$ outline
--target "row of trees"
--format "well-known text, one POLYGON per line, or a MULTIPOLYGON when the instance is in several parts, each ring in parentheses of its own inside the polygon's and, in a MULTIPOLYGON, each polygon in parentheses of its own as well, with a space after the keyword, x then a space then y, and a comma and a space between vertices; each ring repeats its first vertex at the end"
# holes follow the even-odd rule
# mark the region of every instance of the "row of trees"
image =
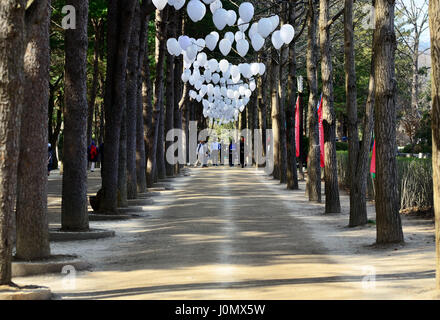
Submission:
MULTIPOLYGON (((199 38, 213 27, 210 14, 197 24, 191 23, 182 12, 169 6, 158 12, 150 0, 101 1, 69 0, 64 3, 75 10, 62 13, 62 1, 33 1, 5 0, 0 6, 3 27, 0 31, 0 135, 2 143, 0 162, 1 191, 0 226, 0 284, 7 284, 11 281, 12 233, 12 220, 16 203, 17 257, 30 260, 50 257, 47 216, 47 142, 62 139, 63 180, 62 201, 62 229, 70 232, 89 230, 87 206, 87 147, 93 136, 104 143, 100 211, 112 215, 159 179, 175 175, 180 169, 165 162, 165 132, 173 127, 188 130, 189 120, 198 120, 199 128, 207 127, 200 104, 188 98, 188 85, 183 86, 180 79, 183 68, 182 57, 171 57, 165 50, 166 39, 184 34, 199 38), (63 30, 58 18, 66 19, 76 28, 63 30)), ((366 180, 373 129, 376 141, 377 174, 376 189, 377 243, 392 243, 404 241, 399 213, 396 164, 396 104, 397 88, 395 66, 395 1, 374 0, 375 26, 372 35, 360 30, 359 19, 363 18, 361 10, 355 10, 353 0, 345 0, 342 7, 338 1, 322 0, 254 2, 258 16, 279 15, 281 24, 288 23, 295 26, 296 34, 291 44, 278 51, 274 49, 249 53, 267 65, 267 72, 258 81, 258 94, 241 115, 236 127, 263 128, 263 146, 266 142, 264 134, 266 128, 273 128, 274 162, 273 178, 287 184, 287 189, 298 189, 298 180, 303 177, 301 161, 307 161, 307 195, 310 201, 321 201, 321 173, 317 106, 321 87, 324 131, 324 154, 325 210, 327 214, 341 212, 336 160, 336 122, 335 90, 342 82, 335 74, 342 66, 337 60, 343 60, 344 90, 349 147, 350 197, 350 227, 367 223, 366 200, 366 180), (307 160, 303 155, 296 160, 294 103, 298 92, 296 77, 304 74, 308 88, 300 95, 308 97, 301 105, 302 129, 308 139, 307 160), (371 54, 360 52, 357 42, 360 33, 371 42, 371 54), (359 76, 357 59, 359 55, 368 57, 370 61, 359 76), (334 44, 343 41, 343 55, 335 54, 334 44)), ((433 66, 438 58, 437 1, 431 1, 430 8, 433 66)), ((438 75, 433 67, 432 90, 434 111, 438 104, 438 75)), ((433 116, 434 146, 436 151, 438 124, 433 116)), ((225 9, 236 9, 236 3, 224 2, 225 9)), ((212 57, 221 57, 220 52, 212 51, 212 57)), ((239 55, 232 57, 231 62, 240 61, 239 55)), ((436 155, 434 150, 433 160, 436 174, 436 155)))

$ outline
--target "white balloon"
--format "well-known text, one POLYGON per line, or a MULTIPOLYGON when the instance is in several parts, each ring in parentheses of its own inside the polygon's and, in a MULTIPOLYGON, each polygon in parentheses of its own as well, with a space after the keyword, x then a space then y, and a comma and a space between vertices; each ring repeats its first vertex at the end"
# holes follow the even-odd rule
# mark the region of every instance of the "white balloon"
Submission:
POLYGON ((227 39, 222 39, 219 44, 219 48, 221 52, 224 56, 227 56, 231 50, 231 46, 232 46, 231 42, 227 39))
POLYGON ((174 6, 174 5, 176 1, 177 0, 169 0, 167 1, 168 5, 173 6, 174 6))
POLYGON ((225 9, 221 8, 217 10, 216 10, 213 15, 213 20, 214 24, 218 30, 223 30, 225 27, 227 23, 228 12, 225 9))
POLYGON ((251 3, 247 2, 243 2, 239 7, 239 14, 242 19, 244 22, 248 22, 252 20, 254 13, 254 7, 251 3))
POLYGON ((269 18, 271 21, 272 27, 272 31, 271 29, 272 33, 278 26, 280 21, 278 15, 274 15, 269 18))
POLYGON ((179 10, 185 5, 185 1, 187 0, 175 0, 174 4, 174 8, 177 10, 179 10))
POLYGON ((249 48, 249 44, 247 40, 242 39, 238 41, 236 45, 236 48, 240 56, 243 57, 248 53, 249 48))
POLYGON ((216 35, 210 34, 208 35, 207 35, 205 39, 206 47, 208 47, 209 50, 212 51, 214 50, 216 46, 218 41, 215 36, 216 35))
POLYGON ((251 39, 252 46, 256 52, 257 51, 258 51, 264 46, 265 40, 259 33, 255 33, 251 39))
POLYGON ((259 63, 253 63, 250 65, 251 71, 253 76, 257 75, 259 73, 260 67, 259 63))
POLYGON ((226 59, 222 59, 219 64, 220 69, 223 74, 229 69, 229 63, 226 59))
POLYGON ((210 69, 212 73, 213 72, 217 69, 218 65, 218 61, 215 59, 211 59, 208 61, 209 69, 209 71, 210 69))
POLYGON ((177 51, 180 54, 181 49, 179 43, 178 45, 178 41, 174 38, 169 38, 171 39, 168 39, 166 44, 167 46, 168 53, 171 55, 176 55, 177 51))
POLYGON ((266 67, 264 63, 259 63, 259 74, 262 75, 265 73, 266 67))
POLYGON ((264 38, 266 38, 272 31, 272 23, 270 19, 271 18, 263 18, 259 20, 258 25, 258 33, 264 38))
POLYGON ((178 42, 180 46, 183 50, 185 50, 191 45, 191 41, 189 37, 185 35, 178 37, 178 42))
POLYGON ((198 50, 199 52, 203 50, 205 48, 206 44, 205 40, 203 39, 199 39, 196 41, 197 47, 198 45, 198 50))
POLYGON ((233 10, 228 10, 227 13, 227 25, 229 26, 233 26, 237 20, 237 15, 235 11, 233 10))
POLYGON ((256 89, 256 85, 255 81, 251 81, 249 87, 251 91, 254 91, 256 89))
POLYGON ((240 70, 238 66, 234 65, 232 65, 230 69, 230 74, 231 72, 232 77, 237 77, 235 76, 240 75, 240 70))
POLYGON ((210 5, 210 9, 213 14, 219 9, 222 8, 222 2, 220 0, 217 0, 213 1, 210 5))
POLYGON ((208 5, 209 4, 210 4, 216 0, 203 0, 204 3, 208 5))
POLYGON ((235 41, 238 41, 242 39, 245 39, 245 34, 243 32, 239 31, 238 30, 235 34, 235 41))
POLYGON ((188 47, 186 51, 187 55, 190 60, 195 60, 198 50, 197 51, 197 47, 196 45, 192 45, 188 47))
POLYGON ((277 49, 277 50, 281 48, 281 47, 284 43, 282 39, 281 40, 280 31, 278 30, 273 33, 271 38, 273 46, 277 49))
POLYGON ((293 26, 289 24, 286 24, 282 26, 280 30, 280 36, 284 43, 287 44, 288 44, 293 40, 295 32, 293 26))
POLYGON ((154 0, 152 1, 155 7, 159 10, 163 10, 167 4, 167 0, 154 0))
POLYGON ((198 0, 190 0, 188 4, 187 5, 187 11, 188 15, 192 21, 197 22, 201 20, 202 20, 206 13, 206 8, 204 4, 198 0))
POLYGON ((220 79, 220 75, 218 73, 214 73, 212 76, 212 81, 215 85, 216 84, 218 83, 220 79))
POLYGON ((245 78, 249 78, 253 76, 252 75, 251 69, 249 64, 245 63, 239 65, 240 72, 245 78))
POLYGON ((240 18, 239 17, 237 24, 238 22, 238 27, 240 31, 244 33, 249 27, 249 23, 247 23, 243 20, 240 18))
POLYGON ((224 37, 230 41, 232 45, 233 41, 234 43, 235 38, 234 34, 231 32, 226 32, 224 37))
POLYGON ((258 33, 258 22, 256 22, 252 24, 248 32, 249 39, 250 38, 251 38, 256 34, 258 33))
POLYGON ((202 52, 200 52, 197 56, 197 60, 199 63, 199 64, 203 66, 207 60, 207 56, 206 53, 202 52))

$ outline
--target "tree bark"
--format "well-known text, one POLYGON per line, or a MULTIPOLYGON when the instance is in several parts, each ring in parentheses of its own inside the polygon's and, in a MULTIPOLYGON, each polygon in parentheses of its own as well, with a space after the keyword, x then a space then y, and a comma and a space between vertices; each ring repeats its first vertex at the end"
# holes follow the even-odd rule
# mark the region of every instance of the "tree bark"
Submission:
POLYGON ((127 123, 126 119, 127 115, 127 110, 123 110, 122 115, 121 121, 120 136, 119 146, 118 169, 118 207, 128 207, 127 194, 127 123))
POLYGON ((274 163, 273 170, 273 178, 277 180, 281 180, 281 142, 280 109, 279 94, 278 89, 279 89, 278 85, 280 72, 280 68, 278 60, 278 55, 275 50, 272 54, 271 64, 270 68, 271 74, 271 116, 272 122, 273 154, 273 158, 274 163))
MULTIPOLYGON (((280 50, 279 58, 280 64, 279 70, 280 72, 278 80, 279 109, 279 115, 278 113, 279 120, 280 140, 280 183, 284 184, 287 183, 287 161, 286 128, 286 115, 285 111, 286 107, 287 95, 288 69, 287 67, 289 55, 289 50, 287 46, 283 45, 280 50)), ((282 24, 285 24, 287 20, 282 13, 281 18, 282 24)), ((282 6, 285 13, 287 9, 285 4, 282 6)))
POLYGON ((20 259, 32 260, 48 257, 50 253, 47 208, 47 182, 48 110, 49 88, 50 47, 49 41, 50 1, 41 1, 37 22, 26 25, 26 36, 28 41, 24 59, 25 83, 24 100, 20 132, 20 151, 18 165, 17 192, 16 217, 16 257, 20 259))
POLYGON ((87 136, 87 146, 90 146, 92 139, 93 116, 95 112, 95 103, 97 94, 99 78, 99 72, 100 50, 101 41, 102 35, 103 25, 102 18, 97 21, 92 19, 92 24, 94 28, 94 53, 93 64, 92 85, 90 89, 89 101, 88 108, 87 136))
POLYGON ((431 36, 432 79, 431 83, 432 105, 432 136, 433 140, 432 151, 433 182, 434 190, 435 231, 436 245, 436 285, 437 289, 440 289, 440 164, 440 82, 440 0, 431 0, 429 4, 429 16, 431 36))
POLYGON ((349 166, 350 192, 350 211, 349 226, 353 227, 366 224, 368 221, 366 204, 366 200, 368 169, 368 163, 371 140, 371 134, 373 127, 374 87, 374 54, 371 62, 372 66, 370 78, 369 91, 366 107, 363 132, 362 146, 359 148, 358 131, 357 89, 356 82, 354 46, 353 13, 353 0, 345 0, 344 21, 345 55, 346 91, 346 103, 348 123, 348 150, 349 166))
POLYGON ((317 27, 318 23, 317 6, 317 0, 309 0, 309 14, 307 18, 308 35, 307 42, 307 56, 306 60, 307 66, 307 79, 309 87, 308 114, 309 139, 308 162, 307 166, 308 172, 307 179, 306 192, 310 201, 314 201, 321 202, 321 178, 320 155, 318 122, 317 105, 318 101, 317 58, 318 49, 317 42, 317 27))
POLYGON ((89 229, 87 205, 87 117, 88 113, 87 96, 87 60, 88 38, 87 30, 88 20, 88 0, 70 0, 65 3, 76 7, 76 29, 70 29, 65 31, 65 101, 64 124, 63 165, 62 198, 62 211, 61 218, 62 230, 69 231, 83 231, 89 229))
POLYGON ((376 0, 375 4, 376 18, 376 27, 374 31, 374 43, 373 50, 375 57, 375 128, 376 150, 376 194, 375 198, 376 202, 377 236, 376 240, 378 244, 400 242, 404 241, 399 210, 399 203, 396 154, 397 150, 396 139, 396 109, 395 100, 396 92, 395 65, 394 61, 396 44, 396 39, 394 29, 394 10, 395 2, 391 0, 376 0))
POLYGON ((138 72, 137 110, 136 127, 136 168, 137 190, 138 193, 142 193, 147 191, 146 172, 146 151, 144 138, 146 131, 145 132, 143 113, 143 100, 142 91, 144 79, 143 68, 144 70, 144 61, 148 61, 148 27, 152 10, 148 9, 148 4, 151 4, 151 1, 143 1, 140 14, 141 24, 139 47, 138 72))
POLYGON ((0 30, 0 285, 11 285, 11 266, 13 242, 12 237, 13 219, 17 182, 17 167, 19 152, 19 133, 21 113, 23 104, 25 33, 25 13, 26 1, 6 0, 0 4, 0 21, 2 26, 0 30))
MULTIPOLYGON (((295 133, 295 95, 297 91, 296 78, 296 55, 295 48, 296 44, 294 39, 288 48, 288 61, 287 100, 287 107, 285 108, 286 118, 286 134, 287 156, 287 189, 291 190, 295 190, 299 189, 298 181, 296 152, 295 133)), ((295 2, 289 4, 289 9, 288 13, 290 22, 295 26, 295 2)))
POLYGON ((136 160, 136 136, 137 126, 136 128, 138 82, 139 43, 140 39, 139 37, 141 25, 140 16, 140 6, 139 1, 137 1, 135 7, 132 30, 131 29, 130 43, 127 62, 127 77, 126 122, 126 146, 127 150, 126 159, 127 195, 127 199, 135 199, 137 196, 136 160))
POLYGON ((152 124, 154 136, 152 145, 149 153, 147 182, 149 187, 156 179, 156 175, 160 169, 161 171, 161 177, 165 177, 165 172, 164 163, 158 163, 158 159, 160 159, 161 151, 160 149, 163 149, 163 139, 161 139, 162 134, 160 129, 163 110, 164 106, 163 102, 164 78, 164 62, 166 38, 166 33, 167 27, 166 23, 168 15, 168 10, 161 10, 163 11, 156 10, 156 47, 155 51, 156 69, 156 76, 154 89, 153 102, 154 107, 152 124))
MULTIPOLYGON (((174 123, 175 95, 178 92, 175 92, 175 81, 174 77, 175 61, 174 55, 170 55, 167 51, 166 58, 167 73, 166 94, 166 108, 165 129, 164 136, 170 130, 174 129, 174 123)), ((171 17, 168 21, 167 34, 168 32, 168 38, 176 38, 177 30, 177 12, 170 12, 169 15, 171 17)), ((168 162, 165 158, 165 152, 164 154, 165 167, 166 176, 174 176, 174 165, 168 162)), ((171 141, 165 141, 165 149, 166 151, 173 142, 171 141)))
POLYGON ((107 57, 106 85, 104 101, 105 111, 105 127, 104 152, 105 164, 103 168, 102 180, 103 196, 100 206, 100 211, 104 213, 116 213, 118 202, 118 191, 119 145, 122 113, 126 106, 126 72, 128 49, 134 11, 136 1, 132 0, 121 1, 109 0, 108 8, 107 57))
POLYGON ((341 209, 339 195, 339 190, 337 172, 336 147, 336 119, 334 107, 333 84, 333 71, 331 57, 331 42, 329 27, 327 27, 329 19, 329 8, 330 0, 320 0, 320 13, 319 17, 320 35, 321 61, 321 69, 323 93, 323 114, 325 165, 324 171, 325 189, 325 213, 340 213, 341 209))

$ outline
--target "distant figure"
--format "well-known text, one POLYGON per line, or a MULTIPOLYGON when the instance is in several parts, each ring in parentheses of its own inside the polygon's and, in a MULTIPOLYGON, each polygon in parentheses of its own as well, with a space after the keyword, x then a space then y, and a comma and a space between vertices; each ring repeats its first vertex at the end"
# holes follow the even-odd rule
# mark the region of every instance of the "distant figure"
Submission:
POLYGON ((212 160, 213 166, 218 166, 219 154, 219 142, 215 141, 214 140, 211 144, 211 150, 212 160))
POLYGON ((222 143, 219 137, 218 142, 218 161, 220 165, 223 165, 224 159, 223 160, 222 147, 222 143))
POLYGON ((196 167, 197 167, 200 161, 200 164, 202 164, 203 148, 203 146, 202 141, 199 141, 199 143, 197 147, 196 153, 197 155, 197 159, 195 164, 193 165, 196 167))
POLYGON ((95 143, 92 139, 92 142, 90 146, 88 148, 88 161, 92 162, 91 163, 91 172, 94 172, 96 162, 98 161, 99 151, 95 144, 95 143))
POLYGON ((99 156, 101 167, 101 177, 103 173, 104 157, 104 142, 102 142, 99 147, 99 156))
POLYGON ((234 166, 233 161, 233 157, 235 149, 236 151, 236 146, 233 142, 231 138, 230 140, 229 149, 229 166, 232 167, 234 166))
POLYGON ((244 145, 245 141, 244 137, 241 137, 240 142, 240 163, 242 168, 244 168, 245 164, 244 149, 244 145))
POLYGON ((48 177, 50 174, 50 172, 53 168, 53 160, 52 147, 50 143, 48 143, 48 158, 47 162, 48 168, 48 177))
POLYGON ((209 155, 209 150, 208 146, 205 141, 202 141, 202 151, 201 149, 202 155, 202 167, 208 167, 208 163, 209 155))

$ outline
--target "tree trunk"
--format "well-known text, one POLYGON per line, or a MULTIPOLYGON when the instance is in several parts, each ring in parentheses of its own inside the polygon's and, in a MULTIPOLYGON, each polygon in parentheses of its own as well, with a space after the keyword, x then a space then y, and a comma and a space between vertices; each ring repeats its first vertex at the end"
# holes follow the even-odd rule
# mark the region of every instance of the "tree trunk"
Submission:
POLYGON ((108 8, 107 57, 107 64, 106 87, 104 100, 105 112, 105 129, 104 152, 105 164, 103 168, 102 180, 103 196, 100 206, 100 211, 104 213, 116 213, 118 202, 118 191, 119 145, 120 137, 122 112, 126 107, 126 72, 128 49, 134 11, 136 1, 132 0, 121 1, 109 0, 108 8))
POLYGON ((345 0, 344 15, 344 41, 345 71, 346 106, 348 122, 348 167, 350 191, 350 217, 349 226, 353 227, 367 223, 367 215, 366 211, 355 211, 355 201, 359 200, 359 191, 357 187, 356 175, 357 163, 359 151, 358 128, 357 93, 355 66, 354 47, 353 12, 353 0, 345 0))
MULTIPOLYGON (((299 189, 298 180, 295 135, 295 95, 297 91, 296 80, 296 53, 295 48, 296 44, 294 39, 290 44, 288 48, 288 64, 287 69, 288 73, 287 86, 287 107, 285 108, 286 118, 286 134, 287 156, 287 189, 291 190, 295 190, 299 189)), ((291 24, 295 26, 295 2, 289 4, 288 13, 288 17, 291 24)))
POLYGON ((437 289, 440 289, 440 168, 439 164, 440 158, 440 0, 431 0, 429 6, 429 14, 431 37, 432 78, 431 84, 432 92, 432 127, 433 149, 432 156, 433 177, 434 195, 435 227, 436 249, 436 285, 437 289))
MULTIPOLYGON (((280 50, 279 60, 280 62, 280 66, 279 70, 280 72, 278 80, 279 110, 279 115, 280 145, 280 183, 284 184, 287 183, 287 156, 286 133, 286 115, 285 111, 286 107, 287 95, 288 69, 286 67, 288 63, 289 54, 289 50, 287 46, 283 45, 280 50)), ((282 19, 282 24, 286 23, 287 19, 281 15, 282 19)), ((281 7, 283 7, 283 11, 288 11, 285 4, 281 7)))
POLYGON ((156 165, 153 171, 156 170, 153 181, 157 178, 164 179, 166 174, 165 172, 164 153, 164 141, 163 137, 164 129, 164 100, 163 102, 164 94, 164 61, 166 40, 167 23, 169 8, 161 11, 157 10, 156 13, 156 50, 155 54, 156 66, 156 76, 154 94, 154 100, 153 102, 155 110, 154 109, 155 116, 153 120, 153 126, 156 126, 157 130, 155 130, 155 140, 156 147, 151 156, 156 158, 156 165))
POLYGON ((309 201, 314 201, 321 202, 321 178, 320 155, 319 139, 318 118, 317 110, 318 96, 317 69, 317 56, 318 52, 317 39, 317 26, 318 22, 317 7, 317 0, 309 0, 309 14, 307 18, 308 35, 307 44, 307 56, 306 60, 307 66, 307 79, 309 87, 308 114, 309 139, 308 162, 307 167, 308 175, 306 188, 306 192, 309 198, 309 201))
POLYGON ((118 207, 128 207, 127 194, 127 123, 126 125, 127 110, 123 110, 121 121, 120 136, 119 148, 118 167, 118 207))
POLYGON ((88 0, 70 0, 65 3, 76 7, 76 29, 70 29, 65 31, 65 101, 64 124, 63 165, 62 198, 62 211, 61 218, 62 230, 71 231, 83 231, 89 229, 87 194, 87 117, 88 113, 87 98, 87 60, 88 38, 87 30, 88 20, 88 0))
POLYGON ((273 54, 277 57, 271 59, 271 65, 270 69, 271 73, 271 114, 272 124, 273 152, 273 158, 274 163, 273 170, 273 178, 280 181, 281 175, 281 141, 280 108, 278 88, 278 84, 280 71, 280 67, 278 61, 278 55, 275 50, 273 54))
POLYGON ((126 143, 127 153, 126 155, 127 199, 135 199, 137 196, 136 160, 136 129, 138 81, 139 44, 140 39, 139 36, 141 26, 140 15, 140 6, 137 0, 135 7, 132 30, 131 29, 130 43, 127 62, 127 83, 126 116, 126 143))
POLYGON ((329 6, 330 0, 320 0, 320 14, 319 18, 320 34, 321 62, 321 67, 323 94, 323 114, 325 165, 324 171, 325 189, 325 213, 341 213, 337 172, 336 147, 336 119, 334 107, 333 86, 333 73, 331 57, 330 29, 327 25, 329 20, 329 6))
POLYGON ((93 64, 92 85, 90 91, 90 98, 88 106, 88 111, 87 134, 87 146, 90 146, 92 140, 92 136, 93 118, 95 108, 95 104, 97 92, 99 76, 100 47, 102 34, 103 27, 102 26, 102 20, 100 19, 96 21, 92 19, 92 24, 94 28, 94 55, 93 64))
POLYGON ((27 47, 24 59, 25 78, 24 99, 20 132, 20 151, 18 165, 17 192, 16 219, 16 258, 30 260, 44 258, 50 255, 47 208, 47 172, 48 156, 47 152, 48 136, 48 113, 50 50, 49 39, 50 7, 50 1, 41 1, 38 22, 26 26, 27 47))
MULTIPOLYGON (((174 124, 175 94, 178 94, 175 91, 175 81, 174 77, 175 61, 174 55, 170 55, 167 51, 166 57, 167 63, 167 71, 166 94, 166 107, 165 130, 164 134, 166 137, 166 133, 174 128, 174 124)), ((168 34, 168 38, 176 38, 177 30, 176 31, 177 25, 177 12, 170 12, 169 15, 171 17, 168 21, 168 25, 167 30, 168 34)), ((165 162, 166 176, 174 176, 174 165, 168 162, 164 157, 165 162)), ((165 149, 166 151, 173 142, 171 141, 165 141, 165 149)))
POLYGON ((139 45, 138 72, 137 104, 136 133, 136 168, 137 190, 138 193, 142 193, 147 191, 146 172, 146 147, 144 139, 146 131, 145 131, 143 115, 143 98, 142 94, 144 74, 143 70, 144 68, 144 61, 149 62, 148 58, 148 27, 151 13, 146 6, 148 1, 144 1, 142 4, 140 13, 141 25, 139 45))
POLYGON ((17 167, 19 152, 19 133, 21 113, 23 102, 24 71, 23 66, 25 47, 25 26, 24 22, 26 1, 4 0, 0 6, 0 21, 2 26, 0 30, 0 151, 0 285, 11 285, 11 264, 13 243, 12 238, 13 218, 17 184, 17 167))
POLYGON ((396 88, 394 55, 395 57, 396 39, 394 29, 394 1, 384 0, 376 0, 375 4, 376 18, 376 27, 374 31, 374 43, 373 50, 375 57, 375 128, 376 150, 376 194, 375 198, 376 208, 377 243, 392 243, 404 241, 399 210, 399 202, 396 154, 397 150, 396 139, 396 108, 395 104, 396 88))

